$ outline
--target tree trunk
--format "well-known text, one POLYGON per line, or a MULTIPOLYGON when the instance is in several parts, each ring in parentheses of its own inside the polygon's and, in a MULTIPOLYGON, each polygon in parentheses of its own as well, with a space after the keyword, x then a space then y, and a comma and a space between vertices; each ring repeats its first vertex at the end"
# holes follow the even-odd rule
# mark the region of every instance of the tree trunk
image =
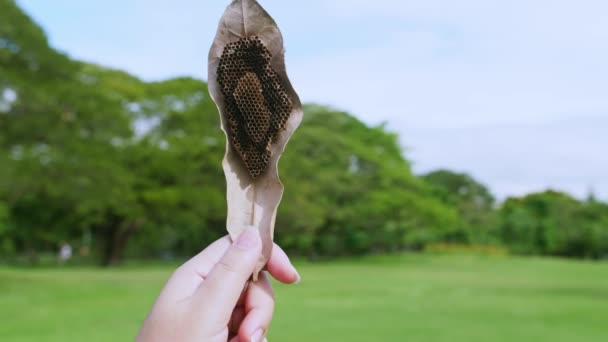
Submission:
POLYGON ((129 223, 123 222, 125 223, 116 224, 103 230, 104 233, 101 239, 101 245, 102 249, 101 258, 101 262, 102 266, 106 267, 119 265, 123 260, 124 254, 129 240, 133 233, 137 231, 142 224, 138 222, 129 223))

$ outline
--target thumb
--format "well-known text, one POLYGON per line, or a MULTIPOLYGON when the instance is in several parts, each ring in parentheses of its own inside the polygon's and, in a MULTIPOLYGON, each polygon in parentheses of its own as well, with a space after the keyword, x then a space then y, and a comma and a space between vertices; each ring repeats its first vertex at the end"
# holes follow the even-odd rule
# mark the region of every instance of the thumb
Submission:
POLYGON ((240 234, 235 243, 230 246, 224 255, 217 264, 213 267, 208 276, 194 295, 197 304, 197 309, 207 311, 202 314, 208 313, 207 317, 216 323, 224 327, 229 321, 233 311, 241 295, 246 284, 253 272, 260 256, 262 249, 262 244, 258 230, 254 227, 250 226, 240 234))

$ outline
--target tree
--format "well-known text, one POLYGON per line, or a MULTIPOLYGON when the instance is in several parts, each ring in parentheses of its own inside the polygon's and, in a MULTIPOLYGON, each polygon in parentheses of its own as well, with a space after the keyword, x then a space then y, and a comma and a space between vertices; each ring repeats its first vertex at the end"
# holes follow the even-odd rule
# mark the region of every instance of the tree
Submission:
MULTIPOLYGON (((100 68, 71 60, 50 47, 42 30, 11 1, 1 1, 0 6, 0 48, 0 93, 8 93, 0 117, 0 148, 7 162, 2 166, 11 178, 5 197, 15 227, 13 239, 17 248, 28 252, 35 261, 36 251, 42 249, 54 249, 59 240, 74 238, 86 230, 105 231, 108 223, 113 222, 126 211, 137 211, 130 185, 132 178, 120 160, 124 147, 134 136, 131 128, 132 116, 125 107, 126 101, 134 95, 123 89, 105 87, 98 82, 100 68)), ((114 73, 122 75, 136 85, 140 82, 123 73, 114 73)), ((119 229, 115 225, 109 234, 116 235, 119 229)), ((108 262, 111 251, 105 257, 108 262)), ((116 237, 105 239, 115 241, 116 237)), ((112 250, 104 246, 103 250, 112 250)))
POLYGON ((396 135, 386 131, 384 127, 368 127, 350 115, 318 106, 306 106, 304 120, 288 146, 279 166, 287 189, 279 211, 277 229, 277 236, 280 242, 287 247, 310 253, 314 251, 329 255, 387 250, 406 247, 417 248, 434 239, 440 239, 444 231, 455 225, 458 219, 455 211, 436 200, 424 183, 412 174, 409 163, 404 157, 396 135))
POLYGON ((540 254, 573 257, 590 257, 597 258, 607 254, 606 237, 608 230, 608 220, 606 214, 606 205, 581 202, 566 194, 554 191, 547 191, 542 193, 531 194, 522 198, 512 198, 507 200, 500 210, 500 231, 502 238, 514 251, 529 254, 540 254))
POLYGON ((453 239, 460 242, 469 242, 480 243, 497 242, 497 237, 494 229, 496 225, 494 207, 495 203, 495 199, 486 186, 477 181, 467 174, 454 172, 447 170, 437 170, 422 176, 423 179, 433 187, 435 196, 439 197, 447 205, 456 207, 462 219, 463 224, 457 231, 453 232, 453 239))
POLYGON ((182 78, 146 85, 146 96, 135 103, 149 121, 154 123, 146 134, 142 136, 137 145, 138 150, 130 158, 129 167, 137 176, 138 181, 137 190, 145 208, 148 221, 143 232, 136 237, 136 249, 143 249, 189 255, 197 253, 204 245, 226 233, 225 224, 226 205, 225 194, 225 182, 221 167, 221 162, 225 148, 224 136, 220 129, 218 112, 213 102, 208 95, 206 83, 188 78, 182 78))

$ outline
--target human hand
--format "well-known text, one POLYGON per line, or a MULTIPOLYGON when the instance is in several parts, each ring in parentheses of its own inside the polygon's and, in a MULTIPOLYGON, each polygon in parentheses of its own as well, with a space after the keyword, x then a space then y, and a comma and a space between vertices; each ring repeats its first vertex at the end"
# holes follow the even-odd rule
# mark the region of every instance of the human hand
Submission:
MULTIPOLYGON (((216 342, 262 342, 271 322, 274 308, 274 293, 267 275, 263 271, 256 283, 249 281, 261 253, 262 244, 258 231, 251 226, 241 234, 234 244, 227 236, 215 242, 175 271, 165 286, 136 338, 136 342, 177 341, 216 342)), ((300 277, 286 255, 278 246, 274 245, 267 267, 268 272, 279 281, 288 284, 297 283, 300 277)))

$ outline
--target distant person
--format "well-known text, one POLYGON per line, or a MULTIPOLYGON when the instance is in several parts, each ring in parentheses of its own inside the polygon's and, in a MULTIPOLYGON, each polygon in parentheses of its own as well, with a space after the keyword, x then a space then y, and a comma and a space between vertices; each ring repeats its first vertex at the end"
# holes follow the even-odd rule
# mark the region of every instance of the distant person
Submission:
MULTIPOLYGON (((241 234, 234 244, 228 236, 216 241, 199 254, 177 269, 169 279, 144 323, 136 339, 137 342, 175 341, 186 342, 258 342, 267 341, 265 337, 272 319, 274 306, 274 293, 269 279, 265 272, 261 273, 257 283, 248 282, 261 255, 262 244, 258 231, 254 228, 250 227, 241 234)), ((296 270, 282 250, 275 244, 267 266, 268 272, 279 281, 288 284, 298 283, 300 278, 296 270)))
POLYGON ((58 255, 58 259, 60 264, 64 264, 70 259, 71 259, 73 253, 73 249, 71 245, 64 241, 60 245, 59 253, 58 255))

